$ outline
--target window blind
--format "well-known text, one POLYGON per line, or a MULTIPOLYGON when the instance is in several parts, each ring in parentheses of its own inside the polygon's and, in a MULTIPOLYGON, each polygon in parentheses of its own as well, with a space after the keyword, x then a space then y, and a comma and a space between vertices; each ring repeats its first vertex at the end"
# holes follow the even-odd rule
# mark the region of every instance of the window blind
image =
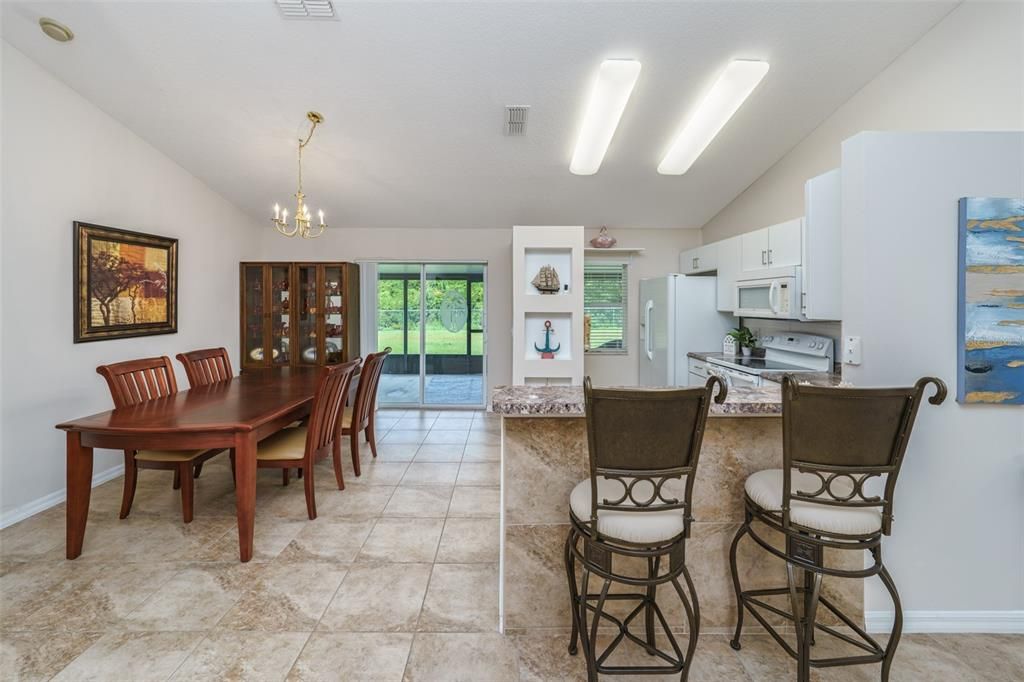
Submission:
POLYGON ((620 353, 626 351, 626 324, 628 287, 627 264, 621 263, 585 262, 584 267, 584 313, 590 317, 590 344, 587 352, 594 353, 611 352, 620 353))

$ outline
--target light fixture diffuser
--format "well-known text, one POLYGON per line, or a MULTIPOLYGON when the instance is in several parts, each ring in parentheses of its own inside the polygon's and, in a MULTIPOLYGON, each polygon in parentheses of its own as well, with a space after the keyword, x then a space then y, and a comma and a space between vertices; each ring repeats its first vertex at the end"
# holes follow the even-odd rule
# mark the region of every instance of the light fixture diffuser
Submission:
POLYGON ((697 159, 749 96, 769 70, 769 64, 763 61, 735 60, 730 63, 698 106, 674 140, 658 167, 658 173, 665 175, 680 175, 686 173, 697 159))
POLYGON ((587 106, 570 165, 570 172, 577 175, 592 175, 599 169, 639 75, 641 64, 634 60, 605 60, 600 67, 587 106))

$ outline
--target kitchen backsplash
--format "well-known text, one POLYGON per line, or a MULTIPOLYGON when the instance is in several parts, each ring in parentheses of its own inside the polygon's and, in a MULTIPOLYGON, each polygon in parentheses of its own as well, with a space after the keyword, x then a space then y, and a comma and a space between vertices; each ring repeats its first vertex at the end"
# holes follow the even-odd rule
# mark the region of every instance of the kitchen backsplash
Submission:
POLYGON ((815 334, 832 338, 834 343, 834 356, 837 360, 842 357, 841 352, 842 327, 841 322, 824 322, 820 321, 804 322, 799 322, 788 320, 774 320, 754 318, 744 318, 744 322, 759 339, 765 334, 770 334, 788 331, 815 334))

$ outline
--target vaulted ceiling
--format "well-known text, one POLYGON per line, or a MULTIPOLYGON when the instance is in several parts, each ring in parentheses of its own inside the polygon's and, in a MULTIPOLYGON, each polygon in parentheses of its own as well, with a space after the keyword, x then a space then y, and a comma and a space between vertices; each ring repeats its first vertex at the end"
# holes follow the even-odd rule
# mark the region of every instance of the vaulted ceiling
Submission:
POLYGON ((484 2, 336 2, 337 20, 284 21, 272 0, 233 2, 76 2, 3 2, 2 37, 253 217, 254 225, 265 226, 273 201, 290 202, 295 185, 295 139, 306 130, 305 111, 315 108, 327 118, 305 154, 306 190, 313 208, 324 208, 333 227, 502 227, 514 224, 579 224, 621 227, 700 227, 952 9, 954 2, 680 2, 676 3, 484 2), (727 62, 733 58, 764 59, 772 64, 768 76, 687 175, 658 176, 657 165, 679 125, 727 62), (568 173, 569 160, 593 75, 606 57, 641 60, 641 76, 599 173, 584 178, 568 173), (526 137, 506 137, 501 129, 505 104, 531 105, 526 137), (61 45, 44 36, 37 23, 40 16, 53 17, 74 29, 75 41, 61 45))

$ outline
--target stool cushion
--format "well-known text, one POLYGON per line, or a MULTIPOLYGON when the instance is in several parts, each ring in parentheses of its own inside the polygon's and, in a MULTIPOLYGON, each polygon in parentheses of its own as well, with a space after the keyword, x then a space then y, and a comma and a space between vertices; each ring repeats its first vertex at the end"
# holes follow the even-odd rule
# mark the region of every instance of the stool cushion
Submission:
POLYGON ((257 450, 257 460, 300 460, 304 459, 307 430, 305 426, 286 428, 258 443, 257 450))
MULTIPOLYGON (((842 507, 791 499, 790 521, 804 527, 824 532, 848 535, 867 535, 881 531, 881 512, 879 507, 842 507)), ((783 493, 783 469, 757 471, 746 479, 745 491, 749 499, 767 512, 781 512, 783 493)), ((821 480, 814 474, 794 470, 791 474, 791 491, 815 491, 821 487, 821 480)), ((834 482, 832 488, 836 494, 848 494, 852 489, 852 482, 841 478, 834 482)), ((822 499, 832 499, 825 493, 821 494, 822 499)))
MULTIPOLYGON (((684 510, 679 509, 658 511, 626 511, 598 510, 598 532, 616 539, 629 542, 659 544, 680 535, 684 529, 684 510)), ((589 478, 576 485, 570 495, 570 508, 573 515, 581 521, 589 521, 591 516, 591 482, 589 478)), ((599 502, 618 499, 625 493, 621 482, 598 476, 597 483, 599 502)), ((685 478, 668 480, 662 487, 662 497, 669 499, 676 498, 683 502, 685 491, 685 478)), ((652 487, 641 482, 635 490, 636 497, 644 497, 652 487)), ((627 501, 622 506, 634 506, 627 501)))

